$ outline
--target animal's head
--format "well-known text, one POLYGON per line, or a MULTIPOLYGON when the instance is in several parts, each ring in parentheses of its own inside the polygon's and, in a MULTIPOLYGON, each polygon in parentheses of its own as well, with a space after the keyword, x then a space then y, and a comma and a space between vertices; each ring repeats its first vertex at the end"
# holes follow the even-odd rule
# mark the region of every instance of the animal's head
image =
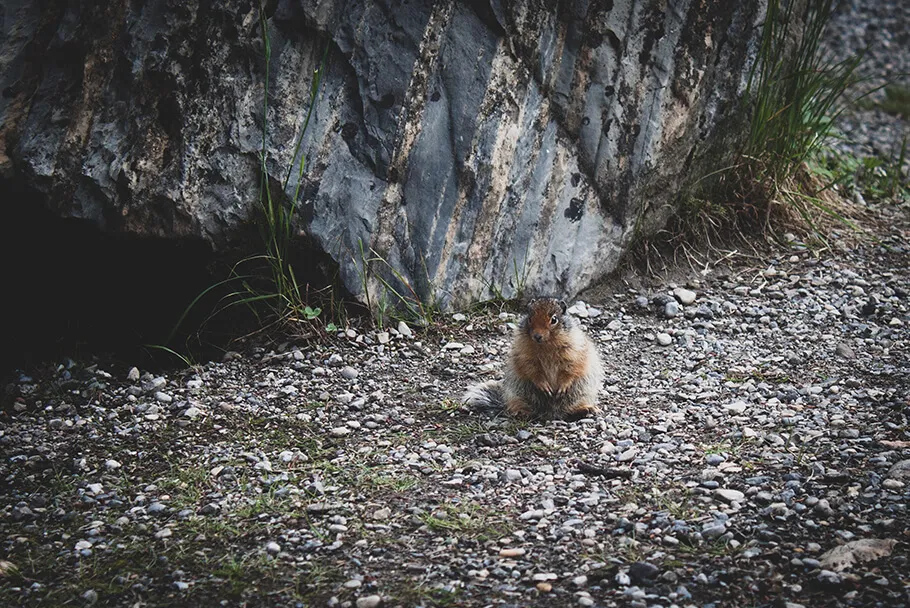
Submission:
POLYGON ((555 298, 544 297, 532 300, 528 305, 526 318, 522 328, 533 341, 540 344, 548 342, 552 337, 554 332, 561 330, 563 325, 567 322, 566 309, 566 303, 555 298))

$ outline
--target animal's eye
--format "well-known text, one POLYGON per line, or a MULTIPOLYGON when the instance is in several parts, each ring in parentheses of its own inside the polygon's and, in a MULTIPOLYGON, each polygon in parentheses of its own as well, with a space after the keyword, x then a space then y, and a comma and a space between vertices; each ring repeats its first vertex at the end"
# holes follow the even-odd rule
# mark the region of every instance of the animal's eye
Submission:
POLYGON ((551 326, 552 325, 556 325, 559 321, 559 317, 556 315, 552 315, 550 319, 551 326))

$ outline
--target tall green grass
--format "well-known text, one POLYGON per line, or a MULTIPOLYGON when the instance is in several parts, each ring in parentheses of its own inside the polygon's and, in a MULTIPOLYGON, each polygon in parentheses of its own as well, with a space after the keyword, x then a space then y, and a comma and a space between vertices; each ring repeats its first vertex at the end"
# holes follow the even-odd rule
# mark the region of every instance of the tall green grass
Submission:
POLYGON ((289 259, 288 250, 294 235, 294 220, 298 207, 299 196, 306 167, 307 156, 301 153, 301 145, 308 128, 326 64, 328 44, 311 81, 307 110, 294 149, 294 153, 281 186, 282 195, 286 192, 295 168, 297 180, 293 195, 288 202, 273 196, 267 164, 268 160, 268 103, 270 87, 271 46, 265 10, 260 8, 260 28, 264 45, 265 65, 262 140, 259 199, 263 215, 261 226, 262 237, 265 244, 265 254, 256 258, 266 262, 270 270, 272 285, 267 293, 250 292, 249 298, 258 298, 264 295, 266 300, 272 300, 274 312, 280 317, 290 315, 308 320, 312 320, 312 307, 307 314, 306 300, 289 259))
POLYGON ((834 63, 821 51, 820 44, 831 15, 833 0, 809 0, 805 2, 769 0, 758 54, 748 79, 745 101, 751 111, 750 128, 744 151, 744 157, 760 164, 760 172, 775 187, 789 179, 812 154, 816 153, 831 135, 834 122, 845 108, 845 91, 857 81, 854 73, 863 56, 859 55, 834 63))

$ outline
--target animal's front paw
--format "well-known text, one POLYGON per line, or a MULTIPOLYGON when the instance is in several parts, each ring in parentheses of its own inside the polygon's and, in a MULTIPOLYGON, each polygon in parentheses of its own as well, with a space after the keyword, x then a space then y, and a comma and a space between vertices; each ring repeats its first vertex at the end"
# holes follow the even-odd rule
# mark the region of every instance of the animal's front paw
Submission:
POLYGON ((559 396, 568 393, 573 384, 570 380, 570 382, 562 384, 557 387, 556 392, 559 396))
POLYGON ((542 391, 548 395, 552 396, 553 392, 551 385, 546 381, 536 383, 537 388, 542 391))

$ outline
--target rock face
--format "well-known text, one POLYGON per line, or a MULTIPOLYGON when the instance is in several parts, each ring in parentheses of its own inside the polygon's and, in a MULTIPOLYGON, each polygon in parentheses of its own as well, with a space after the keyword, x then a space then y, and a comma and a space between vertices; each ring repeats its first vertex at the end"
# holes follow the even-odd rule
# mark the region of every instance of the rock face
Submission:
POLYGON ((308 160, 302 179, 294 169, 283 193, 289 204, 297 192, 299 229, 339 263, 342 282, 356 294, 367 284, 376 302, 388 285, 452 308, 499 293, 508 297, 523 289, 572 296, 611 270, 636 232, 650 233, 663 224, 687 184, 722 150, 756 42, 763 2, 591 0, 560 3, 557 11, 540 0, 447 2, 309 1, 267 3, 271 55, 267 125, 262 121, 266 71, 257 2, 31 2, 7 0, 3 5, 0 47, 0 175, 22 181, 42 194, 55 215, 87 219, 111 231, 146 236, 203 239, 217 248, 230 241, 257 212, 263 130, 273 193, 279 192, 292 164, 314 73, 328 47, 326 73, 300 151, 308 160))

